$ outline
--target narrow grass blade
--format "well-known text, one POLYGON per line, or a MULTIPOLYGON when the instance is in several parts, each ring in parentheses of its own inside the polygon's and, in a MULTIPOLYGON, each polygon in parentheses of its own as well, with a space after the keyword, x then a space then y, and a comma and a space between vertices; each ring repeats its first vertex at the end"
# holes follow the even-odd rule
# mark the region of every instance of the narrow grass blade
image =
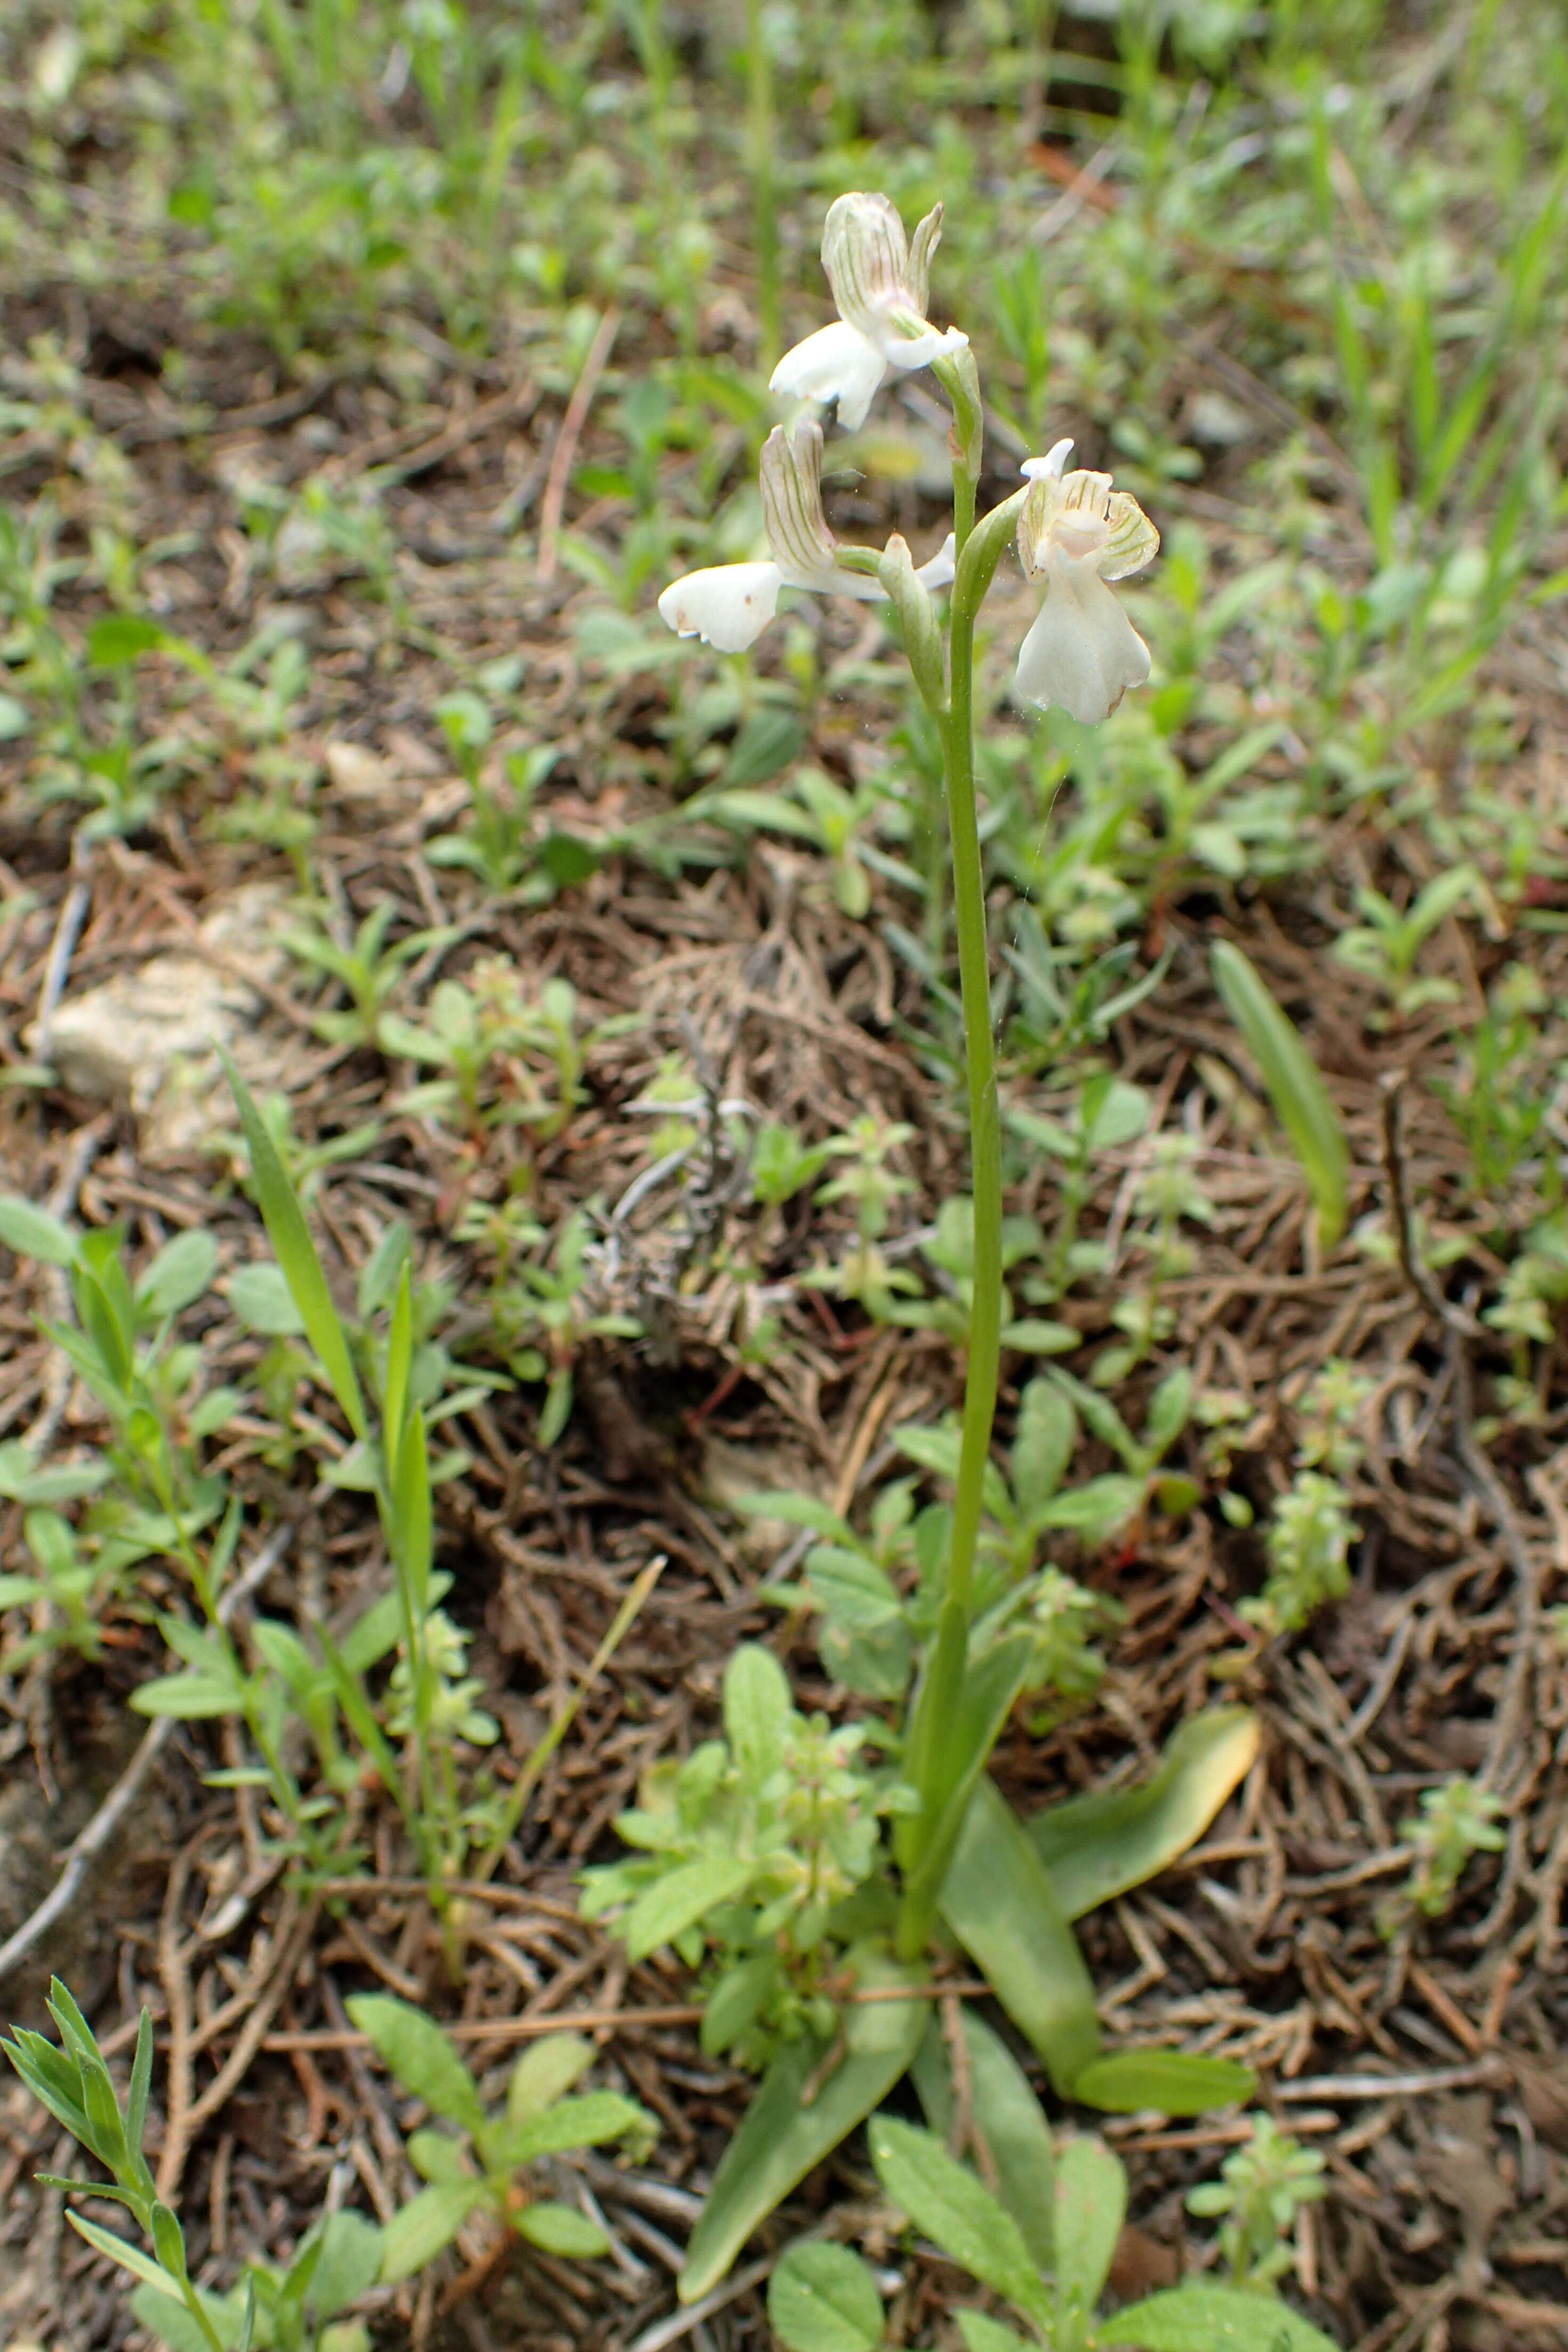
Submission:
POLYGON ((491 1875, 522 1817, 527 1802, 549 1760, 568 1732, 587 1694, 611 1660, 643 1607, 668 1560, 660 1553, 641 1571, 565 1706, 532 1749, 510 1792, 501 1823, 473 1874, 484 1880, 491 1875))
POLYGON ((1310 1054, 1249 960, 1229 942, 1218 942, 1211 950, 1211 968, 1218 989, 1261 1072, 1276 1112, 1287 1132, 1311 1187, 1316 1207, 1320 1244, 1325 1251, 1333 1247, 1346 1228, 1348 1150, 1340 1118, 1310 1054))
POLYGON ((264 1221, 279 1265, 311 1342, 342 1412, 358 1439, 368 1439, 369 1424, 360 1384, 350 1353, 347 1339, 296 1192, 253 1099, 229 1056, 218 1048, 242 1123, 264 1221))

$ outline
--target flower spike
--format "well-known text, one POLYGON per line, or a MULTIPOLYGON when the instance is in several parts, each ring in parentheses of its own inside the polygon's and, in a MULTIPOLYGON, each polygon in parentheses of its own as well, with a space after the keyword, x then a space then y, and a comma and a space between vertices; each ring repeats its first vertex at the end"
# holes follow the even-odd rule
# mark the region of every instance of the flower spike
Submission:
POLYGON ((1130 495, 1112 490, 1110 475, 1064 468, 1073 444, 1063 439, 1043 458, 1030 459, 1021 467, 1031 486, 1017 528, 1019 554, 1027 576, 1046 580, 1045 600, 1019 650, 1015 684, 1019 697, 1042 708, 1058 704, 1082 723, 1095 723, 1111 715, 1128 687, 1143 684, 1150 675, 1150 653, 1106 583, 1143 570, 1159 550, 1159 533, 1130 495))
POLYGON ((939 204, 918 226, 911 242, 892 200, 880 194, 855 192, 838 197, 826 216, 821 257, 841 318, 786 352, 774 371, 769 389, 824 404, 837 401, 840 425, 853 431, 863 423, 872 399, 890 370, 907 373, 966 347, 967 339, 959 330, 938 331, 926 318, 931 259, 941 233, 942 207, 939 204))

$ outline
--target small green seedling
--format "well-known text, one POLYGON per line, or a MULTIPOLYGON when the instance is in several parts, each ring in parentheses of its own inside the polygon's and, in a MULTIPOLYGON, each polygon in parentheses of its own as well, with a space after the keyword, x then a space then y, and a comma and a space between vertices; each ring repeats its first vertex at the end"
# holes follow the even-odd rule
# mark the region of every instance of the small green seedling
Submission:
POLYGON ((72 2210, 67 2218, 89 2246, 131 2274, 190 2322, 187 2341, 207 2352, 246 2352, 266 2340, 256 2332, 254 2289, 247 2289, 238 2330, 222 2334, 188 2271, 183 2230, 174 2212, 161 2199, 142 2150, 152 2082, 153 2039, 150 2012, 142 2009, 127 2099, 122 2105, 91 2029, 63 1981, 52 1979, 47 2011, 60 2035, 58 2046, 35 2032, 18 2028, 0 2047, 28 2089, 67 2131, 103 2166, 114 2184, 37 2176, 43 2185, 67 2193, 112 2200, 129 2210, 153 2250, 152 2255, 72 2210))
MULTIPOLYGON (((1030 2346, 1074 2352, 1120 2345, 1166 2352, 1223 2347, 1229 2352, 1333 2352, 1330 2340, 1270 2292, 1193 2280, 1102 2316, 1099 2309, 1126 2210, 1126 2175, 1120 2159, 1097 2137, 1073 2136, 1055 2144, 1021 2071, 997 2036, 976 2036, 970 2026, 968 2137, 994 2188, 953 2156, 936 2134, 881 2113, 867 2126, 872 2158, 887 2200, 947 2259, 1009 2306, 1009 2323, 974 2307, 955 2314, 967 2352, 1025 2352, 1030 2346)), ((880 2352, 885 2330, 875 2273, 848 2248, 807 2242, 790 2247, 774 2273, 768 2297, 769 2320, 789 2352, 880 2352)), ((951 2094, 926 2105, 952 2107, 951 2094)))
POLYGON ((1473 1780, 1457 1775, 1422 1794, 1419 1813, 1401 1821, 1399 1832, 1413 1851, 1413 1867, 1405 1891, 1410 1902, 1428 1917, 1442 1917, 1450 1908, 1466 1866, 1474 1853, 1500 1851, 1507 1845, 1507 1833, 1498 1822, 1503 1808, 1498 1795, 1473 1780))
MULTIPOLYGON (((973 1202, 967 1194, 956 1194, 940 1203, 934 1231, 921 1242, 921 1253, 939 1286, 935 1298, 910 1298, 881 1304, 875 1311, 894 1322, 942 1334, 960 1349, 967 1347, 973 1317, 975 1280, 975 1227, 973 1202)), ((1038 1270, 1046 1244, 1036 1219, 1023 1215, 1009 1215, 1003 1219, 1001 1242, 1003 1275, 1019 1274, 1016 1284, 1004 1284, 1000 1296, 1001 1345, 1009 1350, 1043 1355, 1070 1351, 1081 1343, 1077 1330, 1061 1322, 1027 1314, 1014 1314, 1013 1288, 1020 1290, 1027 1306, 1054 1297, 1053 1287, 1038 1270)))
POLYGON ((405 1092, 398 1108, 425 1117, 446 1118, 459 1113, 476 1136, 504 1126, 525 1125, 542 1141, 558 1134, 582 1097, 583 1046, 605 1033, 601 1029, 585 1041, 579 1036, 577 992, 563 979, 548 980, 536 1004, 524 1000, 514 966, 497 957, 476 965, 463 980, 441 981, 432 993, 423 1024, 389 1013, 382 1016, 377 1035, 383 1052, 403 1055, 442 1073, 405 1092), (541 1084, 532 1064, 546 1062, 555 1079, 554 1094, 541 1084))
MULTIPOLYGON (((1396 1017, 1404 1019, 1427 1005, 1456 1002, 1460 992, 1457 983, 1446 979, 1416 977, 1415 966, 1424 942, 1466 901, 1485 903, 1485 887, 1474 866, 1463 864, 1436 877, 1423 887, 1408 908, 1402 911, 1377 890, 1366 887, 1356 893, 1356 904, 1364 920, 1343 932, 1333 947, 1336 960, 1375 982, 1390 1001, 1396 1017)), ((1375 1025, 1385 1025, 1386 1016, 1375 1015, 1375 1025)))
POLYGON ((1366 1450, 1359 1429, 1376 1383, 1337 1356, 1323 1363, 1302 1395, 1298 1408, 1299 1426, 1297 1461, 1335 1478, 1349 1477, 1359 1468, 1366 1450))
POLYGON ((595 1304, 596 1277, 591 1256, 593 1226, 587 1210, 580 1207, 561 1223, 548 1261, 542 1257, 516 1267, 514 1278, 497 1289, 490 1303, 501 1342, 508 1351, 508 1369, 520 1381, 547 1383, 535 1441, 544 1450, 553 1445, 567 1425, 574 1402, 576 1361, 584 1346, 595 1339, 639 1337, 642 1328, 634 1318, 595 1304))
POLYGON ((1220 2181, 1202 2184, 1187 2194, 1186 2209, 1196 2216, 1222 2219, 1218 2238, 1218 2252, 1235 2287, 1269 2290, 1292 2267, 1293 2254, 1289 2242, 1300 2209, 1325 2197, 1324 2157, 1281 2131, 1265 2113, 1251 2117, 1252 2138, 1223 2160, 1220 2181))
MULTIPOLYGON (((197 2289, 204 2315, 227 2352, 240 2352, 248 2325, 253 2352, 371 2352, 371 2333, 363 2320, 340 2315, 380 2280, 383 2253, 382 2227, 357 2212, 344 2210, 325 2216, 307 2231, 287 2270, 258 2263, 247 2263, 239 2282, 225 2296, 197 2289)), ((131 2296, 134 2319, 171 2352, 204 2352, 210 2341, 185 2307, 146 2282, 131 2296)))
POLYGON ((894 1292, 919 1291, 918 1279, 909 1272, 892 1268, 879 1244, 888 1229, 894 1202, 915 1191, 913 1181, 889 1166, 890 1158, 913 1138, 915 1129, 868 1113, 843 1133, 831 1138, 826 1147, 829 1158, 845 1163, 839 1173, 820 1185, 815 1198, 823 1204, 842 1201, 853 1205, 856 1240, 836 1267, 817 1270, 806 1279, 844 1299, 860 1300, 870 1313, 886 1315, 894 1292))
POLYGON ((1349 1549, 1361 1531, 1349 1516, 1346 1496, 1337 1479, 1314 1470, 1301 1470, 1288 1491, 1278 1498, 1265 1540, 1270 1571, 1260 1596, 1240 1602, 1240 1612, 1261 1630, 1266 1638, 1300 1630, 1322 1606, 1344 1595, 1350 1583, 1349 1549))
POLYGON ((505 2110, 492 2116, 454 2042, 426 2013, 389 1994, 365 1994, 350 1999, 348 2011, 399 2082, 456 2134, 432 2126, 416 2130, 408 2143, 409 2158, 427 2185, 385 2227, 381 2276, 384 2284, 403 2280, 422 2269, 450 2243, 471 2216, 483 2211, 523 2240, 553 2255, 579 2258, 603 2255, 611 2244, 601 2226, 576 2206, 535 2197, 525 2177, 530 2164, 618 2140, 646 2148, 657 2133, 655 2121, 639 2104, 609 2091, 567 2095, 598 2054, 591 2042, 569 2033, 552 2035, 528 2047, 512 2070, 505 2110))
POLYGON ((452 936, 450 930, 418 930, 388 946, 385 936, 398 911, 393 901, 384 898, 358 924, 351 945, 345 947, 330 933, 321 910, 312 905, 304 909, 310 928, 295 928, 285 934, 283 943, 294 956, 339 982, 351 1000, 349 1008, 322 1010, 312 1014, 312 1025, 323 1039, 339 1045, 373 1045, 379 1042, 382 1022, 404 966, 423 952, 452 936))
POLYGON ((835 2011, 819 1985, 836 1948, 826 1939, 835 1912, 867 1881, 879 1858, 881 1821, 912 1802, 894 1773, 865 1765, 866 1726, 831 1729, 825 1716, 804 1717, 793 1706, 785 1672, 767 1649, 744 1643, 730 1660, 724 1679, 725 1738, 704 1743, 683 1761, 657 1764, 644 1776, 638 1810, 620 1817, 616 1828, 638 1856, 585 1872, 581 1909, 590 1920, 612 1915, 633 1962, 669 1943, 695 1968, 711 1941, 717 1956, 702 2028, 703 2047, 757 2066, 807 2029, 831 2036, 835 2011))

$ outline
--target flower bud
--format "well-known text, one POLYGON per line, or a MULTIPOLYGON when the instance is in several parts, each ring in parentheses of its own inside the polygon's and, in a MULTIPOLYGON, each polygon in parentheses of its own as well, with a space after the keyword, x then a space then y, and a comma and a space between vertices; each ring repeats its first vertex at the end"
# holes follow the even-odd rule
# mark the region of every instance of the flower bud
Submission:
POLYGON ((878 579, 899 614, 905 654, 922 698, 932 709, 940 709, 946 698, 941 632, 928 590, 917 573, 906 541, 896 532, 889 540, 878 568, 878 579))

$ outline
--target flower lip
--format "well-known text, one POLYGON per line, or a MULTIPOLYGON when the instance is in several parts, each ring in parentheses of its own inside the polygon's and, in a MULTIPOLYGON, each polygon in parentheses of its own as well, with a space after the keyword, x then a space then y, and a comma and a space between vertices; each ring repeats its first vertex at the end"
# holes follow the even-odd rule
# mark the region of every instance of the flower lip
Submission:
POLYGON ((740 652, 754 643, 773 618, 783 581, 779 566, 769 561, 716 566, 683 576, 665 588, 658 599, 658 611, 667 625, 682 637, 695 635, 722 652, 740 652))

